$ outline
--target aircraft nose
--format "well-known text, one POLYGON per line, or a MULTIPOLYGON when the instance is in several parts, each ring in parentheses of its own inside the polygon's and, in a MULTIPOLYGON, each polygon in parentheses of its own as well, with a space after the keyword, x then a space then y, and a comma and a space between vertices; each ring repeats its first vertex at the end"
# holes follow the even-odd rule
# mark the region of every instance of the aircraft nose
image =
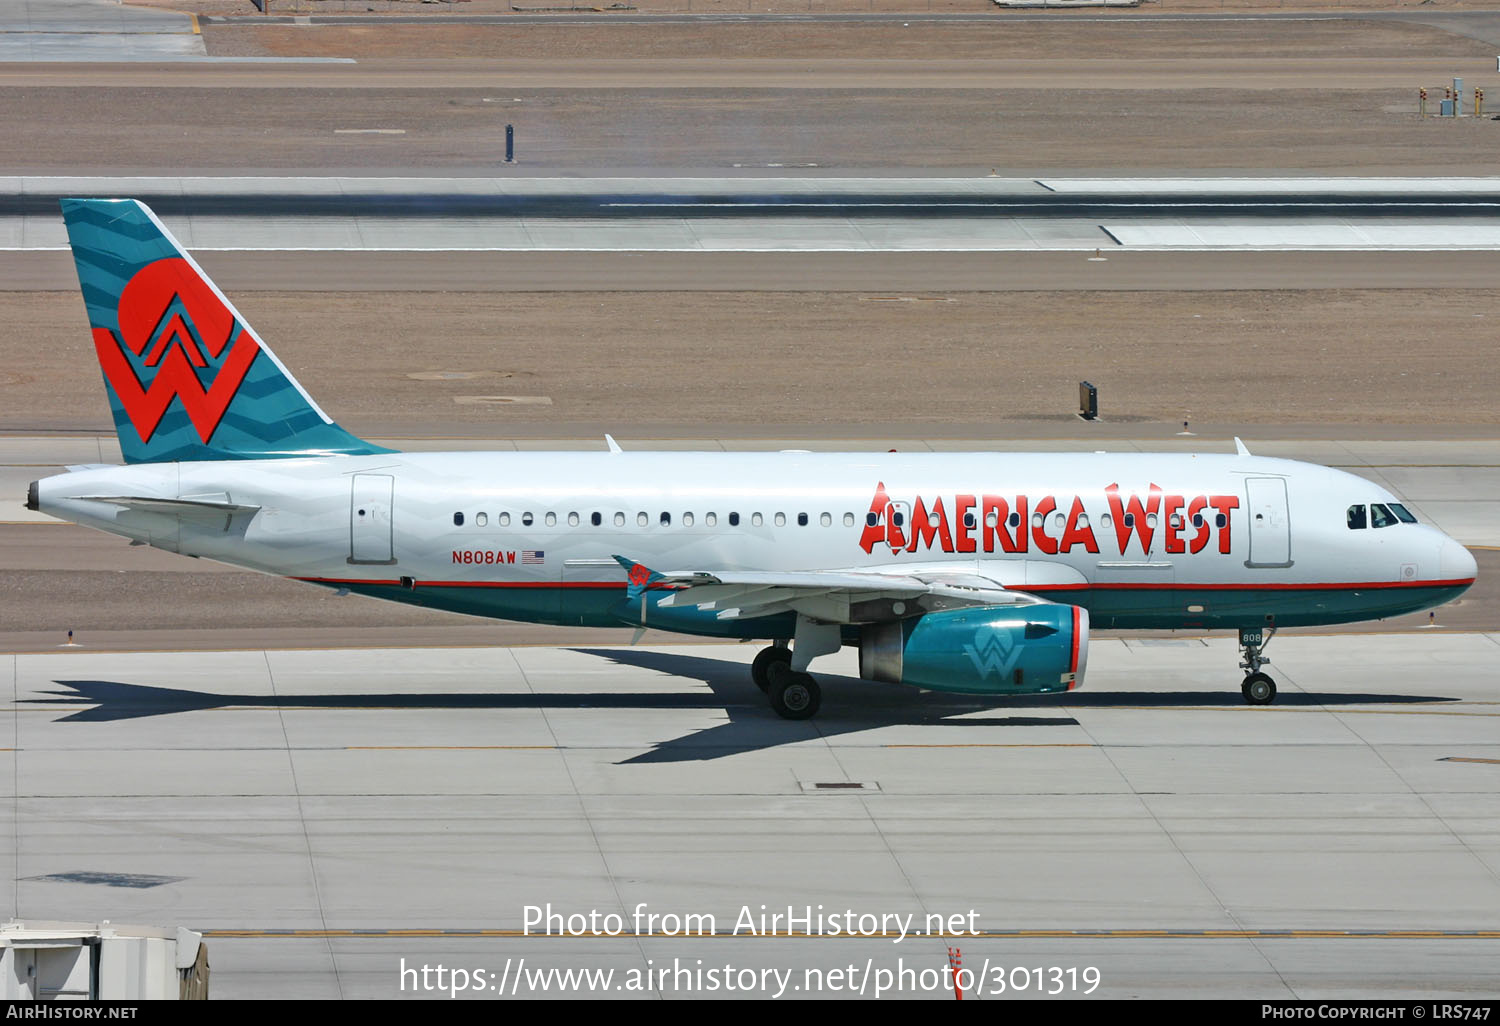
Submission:
POLYGON ((1450 538, 1446 538, 1442 544, 1439 555, 1439 577, 1444 580, 1473 580, 1477 575, 1477 564, 1472 554, 1462 545, 1450 538))

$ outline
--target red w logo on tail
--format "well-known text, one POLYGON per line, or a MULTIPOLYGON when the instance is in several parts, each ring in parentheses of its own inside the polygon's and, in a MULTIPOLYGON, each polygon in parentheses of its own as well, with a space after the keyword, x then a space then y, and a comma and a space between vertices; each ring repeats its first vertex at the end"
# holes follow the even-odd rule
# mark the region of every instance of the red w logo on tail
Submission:
POLYGON ((122 291, 118 307, 119 337, 106 328, 93 328, 93 338, 104 373, 143 442, 150 441, 175 396, 205 444, 213 435, 261 348, 254 338, 243 330, 230 348, 236 322, 230 311, 189 262, 181 258, 163 258, 140 269, 122 291), (126 352, 126 347, 148 367, 156 369, 144 386, 126 352), (193 367, 206 368, 225 353, 212 380, 206 390, 193 367))

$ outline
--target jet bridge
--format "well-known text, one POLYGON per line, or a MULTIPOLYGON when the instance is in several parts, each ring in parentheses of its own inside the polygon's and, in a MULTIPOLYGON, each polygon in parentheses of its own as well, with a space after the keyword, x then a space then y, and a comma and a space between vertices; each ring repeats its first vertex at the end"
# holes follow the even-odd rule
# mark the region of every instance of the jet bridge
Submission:
POLYGON ((170 929, 102 923, 13 921, 0 925, 0 1001, 54 1001, 207 999, 209 967, 201 934, 182 928, 170 929))

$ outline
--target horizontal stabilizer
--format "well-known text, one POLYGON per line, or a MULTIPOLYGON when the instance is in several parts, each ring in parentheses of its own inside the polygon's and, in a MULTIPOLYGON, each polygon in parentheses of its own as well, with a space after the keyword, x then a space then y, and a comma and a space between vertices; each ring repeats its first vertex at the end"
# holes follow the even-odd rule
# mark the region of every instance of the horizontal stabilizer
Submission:
POLYGON ((174 516, 217 520, 224 517, 239 514, 251 514, 260 510, 259 506, 213 501, 126 496, 78 496, 81 500, 103 502, 119 506, 132 510, 174 516))

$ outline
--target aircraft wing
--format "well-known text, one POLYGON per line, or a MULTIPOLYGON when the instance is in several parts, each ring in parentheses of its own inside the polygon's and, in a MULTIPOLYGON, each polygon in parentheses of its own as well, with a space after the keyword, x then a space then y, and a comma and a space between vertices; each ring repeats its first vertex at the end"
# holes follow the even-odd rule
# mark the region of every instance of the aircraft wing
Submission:
POLYGON ((630 575, 632 599, 651 587, 671 590, 657 604, 662 607, 691 606, 716 613, 719 619, 755 618, 790 611, 827 623, 866 623, 902 619, 916 614, 963 607, 1030 604, 1043 601, 1023 592, 1009 590, 991 579, 960 572, 921 572, 901 574, 844 570, 783 572, 686 570, 657 572, 618 556, 630 575))

